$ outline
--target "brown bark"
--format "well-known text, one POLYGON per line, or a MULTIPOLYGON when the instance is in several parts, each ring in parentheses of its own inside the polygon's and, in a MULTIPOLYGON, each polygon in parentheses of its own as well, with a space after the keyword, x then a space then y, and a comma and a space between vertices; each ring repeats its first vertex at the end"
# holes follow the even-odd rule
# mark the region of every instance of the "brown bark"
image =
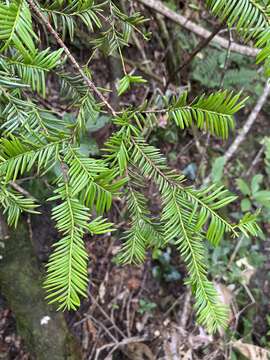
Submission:
MULTIPOLYGON (((189 20, 185 17, 172 10, 165 5, 159 0, 137 0, 141 3, 155 11, 163 15, 167 18, 199 36, 206 39, 211 36, 211 31, 207 30, 200 26, 189 20)), ((260 50, 251 47, 242 45, 232 42, 230 46, 232 52, 240 53, 240 54, 249 56, 256 57, 259 51, 260 50)), ((211 40, 223 48, 227 49, 229 45, 229 40, 226 39, 218 35, 217 35, 211 40)))

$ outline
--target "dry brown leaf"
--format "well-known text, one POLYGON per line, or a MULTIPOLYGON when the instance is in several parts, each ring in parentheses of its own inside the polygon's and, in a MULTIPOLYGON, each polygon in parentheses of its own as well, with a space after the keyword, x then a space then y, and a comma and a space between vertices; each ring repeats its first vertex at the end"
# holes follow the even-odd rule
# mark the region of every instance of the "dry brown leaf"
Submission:
POLYGON ((233 298, 233 293, 229 288, 224 285, 220 283, 215 283, 215 287, 220 297, 220 299, 224 305, 230 306, 232 302, 233 298))
POLYGON ((237 341, 233 343, 233 347, 237 350, 244 356, 248 359, 251 360, 269 360, 270 358, 270 351, 267 350, 260 347, 256 346, 252 344, 244 343, 240 341, 237 341))
POLYGON ((155 358, 151 350, 146 344, 141 343, 137 342, 139 343, 134 343, 128 344, 125 348, 125 352, 129 359, 132 360, 143 360, 141 359, 150 360, 155 360, 155 358))
POLYGON ((220 283, 215 283, 215 287, 219 295, 220 299, 223 304, 228 306, 229 310, 229 323, 234 317, 234 315, 231 307, 232 305, 234 296, 232 290, 220 283))
POLYGON ((249 263, 247 258, 245 257, 241 259, 239 259, 236 263, 239 268, 245 267, 244 268, 241 274, 244 284, 248 285, 252 276, 256 273, 256 269, 251 265, 249 263))
POLYGON ((93 323, 90 319, 87 319, 86 323, 85 321, 85 329, 88 333, 92 335, 93 340, 95 341, 97 337, 97 331, 94 324, 93 323))
POLYGON ((129 290, 136 290, 140 288, 141 282, 140 280, 135 277, 131 277, 128 281, 127 285, 129 290))
MULTIPOLYGON (((165 354, 165 359, 168 360, 183 360, 183 358, 187 353, 188 355, 187 356, 189 356, 190 352, 188 348, 188 342, 186 338, 186 333, 184 329, 180 328, 174 328, 174 326, 172 326, 164 335, 164 341, 165 339, 163 346, 165 354)), ((186 357, 185 360, 191 360, 188 358, 190 357, 186 357)))
POLYGON ((99 288, 99 297, 102 304, 106 303, 105 302, 106 289, 106 285, 105 285, 108 281, 109 275, 107 271, 104 279, 99 288))
POLYGON ((248 285, 249 284, 252 277, 255 273, 256 272, 255 268, 251 269, 247 269, 243 271, 241 275, 242 275, 243 280, 246 285, 248 285))

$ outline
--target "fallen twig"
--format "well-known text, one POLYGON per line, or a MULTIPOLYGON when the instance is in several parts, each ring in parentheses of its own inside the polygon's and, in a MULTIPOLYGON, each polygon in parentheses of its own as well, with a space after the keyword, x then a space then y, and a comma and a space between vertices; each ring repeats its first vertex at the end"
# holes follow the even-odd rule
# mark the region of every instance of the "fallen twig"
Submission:
MULTIPOLYGON (((145 338, 133 337, 129 338, 127 338, 119 342, 113 343, 109 343, 104 345, 98 349, 97 350, 95 358, 95 360, 98 360, 99 358, 100 352, 107 348, 112 347, 113 347, 109 355, 112 355, 114 351, 118 349, 118 348, 128 344, 141 342, 145 341, 145 338)), ((108 356, 107 356, 106 359, 110 357, 108 356)))
POLYGON ((270 92, 270 84, 267 79, 267 81, 262 94, 258 100, 258 101, 256 105, 250 114, 242 129, 240 131, 234 141, 226 152, 224 156, 225 162, 225 164, 230 160, 237 150, 242 142, 243 142, 247 134, 257 118, 259 114, 267 99, 270 92))
POLYGON ((189 290, 188 289, 185 296, 183 308, 180 320, 180 326, 184 329, 185 329, 187 324, 190 313, 189 314, 191 299, 191 291, 189 290))
POLYGON ((209 37, 206 38, 201 41, 195 48, 184 63, 177 67, 177 68, 171 75, 166 83, 164 90, 164 94, 168 88, 169 85, 174 78, 177 73, 180 72, 188 66, 192 61, 197 54, 205 48, 218 33, 223 27, 225 25, 223 24, 224 23, 220 24, 210 33, 209 37))
MULTIPOLYGON (((256 120, 267 99, 269 94, 270 94, 270 84, 267 79, 262 95, 259 98, 257 103, 253 110, 251 112, 247 120, 235 139, 224 155, 224 167, 227 163, 231 159, 238 149, 240 145, 245 139, 252 126, 256 120)), ((209 182, 211 178, 211 175, 209 175, 204 179, 204 184, 210 183, 209 182)))
POLYGON ((113 326, 117 331, 123 338, 127 338, 127 337, 123 332, 115 323, 104 310, 99 304, 96 300, 92 295, 93 294, 88 293, 89 296, 92 302, 95 303, 95 304, 103 315, 104 315, 105 318, 111 322, 113 326))
POLYGON ((260 160, 265 150, 265 146, 263 144, 259 151, 256 155, 247 171, 245 175, 245 176, 249 176, 253 170, 260 160))
MULTIPOLYGON (((194 23, 183 16, 170 9, 159 0, 136 0, 139 2, 163 15, 181 26, 191 31, 197 35, 203 38, 208 38, 211 36, 211 32, 194 23)), ((256 57, 259 51, 259 50, 251 47, 245 46, 232 42, 230 48, 232 52, 240 53, 240 54, 249 56, 256 57)), ((211 40, 215 43, 219 45, 223 48, 227 49, 229 45, 229 40, 217 35, 211 40)))

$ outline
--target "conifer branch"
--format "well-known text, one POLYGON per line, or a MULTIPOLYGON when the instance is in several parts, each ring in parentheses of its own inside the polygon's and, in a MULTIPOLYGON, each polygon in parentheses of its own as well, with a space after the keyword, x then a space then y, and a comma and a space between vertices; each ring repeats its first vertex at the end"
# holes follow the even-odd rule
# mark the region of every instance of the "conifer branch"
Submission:
MULTIPOLYGON (((189 187, 185 187, 181 185, 184 179, 184 178, 169 170, 165 165, 161 158, 159 158, 159 165, 143 150, 147 147, 147 144, 142 142, 140 143, 133 138, 130 139, 134 147, 140 154, 154 171, 158 175, 154 176, 153 172, 147 168, 146 172, 142 166, 143 162, 139 162, 140 168, 144 175, 146 175, 148 171, 157 182, 160 187, 160 191, 162 192, 170 187, 171 189, 177 188, 184 193, 191 201, 204 209, 209 213, 211 217, 217 219, 217 224, 214 228, 213 234, 216 236, 219 234, 214 232, 223 223, 223 230, 228 229, 234 236, 238 236, 234 226, 221 217, 215 210, 213 210, 209 202, 209 197, 208 201, 204 201, 204 193, 206 193, 206 190, 198 191, 193 190, 189 187)), ((205 217, 203 221, 201 226, 205 223, 208 217, 205 217)), ((230 201, 235 200, 235 197, 229 199, 230 201)), ((214 187, 208 191, 214 190, 214 187)), ((140 156, 137 161, 140 161, 140 156)), ((215 196, 213 200, 217 201, 216 200, 215 196)))
POLYGON ((27 0, 27 1, 32 9, 36 14, 39 20, 43 23, 59 45, 63 50, 67 56, 70 61, 80 74, 82 77, 87 86, 91 89, 106 106, 114 116, 116 116, 116 112, 115 111, 110 104, 99 90, 95 85, 84 72, 68 48, 58 34, 54 29, 35 3, 34 0, 27 0))
MULTIPOLYGON (((53 197, 48 200, 54 201, 52 216, 62 237, 55 245, 49 260, 45 284, 50 302, 57 303, 60 309, 78 309, 81 297, 87 294, 87 265, 88 257, 84 242, 84 234, 103 234, 114 229, 111 223, 100 216, 92 218, 91 213, 102 214, 110 209, 114 197, 127 184, 127 203, 131 219, 118 260, 122 263, 140 263, 145 259, 146 251, 152 249, 160 249, 170 243, 177 247, 187 266, 188 282, 193 291, 198 319, 211 332, 226 324, 226 309, 219 303, 217 293, 207 277, 207 271, 204 239, 216 247, 226 232, 237 237, 239 231, 246 236, 256 236, 260 230, 256 222, 256 214, 247 214, 236 224, 232 224, 218 212, 237 198, 222 186, 212 185, 197 189, 184 185, 185 177, 169 167, 165 158, 158 149, 146 142, 143 136, 148 125, 159 114, 164 114, 181 129, 196 126, 201 130, 226 139, 235 125, 234 114, 242 108, 245 100, 240 100, 241 93, 222 91, 200 96, 189 102, 187 91, 175 98, 163 97, 163 109, 149 109, 146 103, 137 108, 125 108, 117 113, 88 75, 87 70, 78 63, 64 42, 65 30, 73 39, 76 20, 80 19, 92 32, 93 26, 103 28, 99 19, 103 6, 109 13, 105 31, 101 31, 93 43, 95 49, 108 45, 108 55, 117 50, 122 58, 122 48, 128 45, 131 32, 136 29, 145 19, 139 13, 125 14, 110 0, 96 6, 92 0, 46 3, 43 9, 37 0, 11 0, 0 5, 0 51, 7 50, 0 58, 0 77, 1 125, 4 135, 0 142, 0 204, 7 215, 8 223, 16 226, 22 212, 37 213, 37 203, 13 182, 28 172, 46 173, 51 170, 50 177, 56 186, 53 197), (109 113, 113 116, 114 132, 106 143, 104 156, 97 159, 83 153, 80 142, 87 129, 87 121, 94 122, 99 115, 101 106, 106 106, 109 113), (53 71, 60 83, 60 96, 62 100, 71 102, 67 109, 74 108, 74 114, 58 118, 56 113, 39 107, 34 92, 46 96, 46 74, 53 71), (61 48, 55 51, 48 49, 39 51, 36 47, 38 39, 35 34, 29 7, 61 48), (152 214, 144 188, 145 178, 157 185, 162 205, 160 215, 152 214), (76 70, 75 75, 57 67, 63 65, 62 54, 63 52, 76 70), (63 27, 63 36, 58 34, 59 27, 63 27), (94 96, 100 100, 101 104, 96 104, 94 96)), ((207 0, 209 6, 220 19, 228 21, 229 26, 234 24, 246 41, 249 33, 265 48, 257 60, 262 61, 269 53, 270 31, 267 27, 262 35, 257 27, 254 31, 249 26, 259 19, 260 25, 265 25, 268 15, 267 11, 252 0, 243 0, 237 9, 232 8, 232 18, 226 0, 207 0), (241 8, 244 14, 239 15, 241 8)), ((134 84, 144 83, 145 79, 132 73, 126 73, 119 83, 118 94, 122 94, 134 84)), ((159 1, 139 0, 149 6, 155 5, 162 6, 159 1)), ((212 35, 204 43, 219 38, 212 35)), ((180 16, 174 14, 175 22, 180 16)), ((195 24, 187 23, 190 28, 195 24)))

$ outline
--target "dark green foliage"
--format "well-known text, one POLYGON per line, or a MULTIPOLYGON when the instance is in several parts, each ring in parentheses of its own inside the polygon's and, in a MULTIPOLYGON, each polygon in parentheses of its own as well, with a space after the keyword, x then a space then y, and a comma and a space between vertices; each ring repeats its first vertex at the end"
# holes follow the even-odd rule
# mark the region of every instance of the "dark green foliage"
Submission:
MULTIPOLYGON (((147 103, 138 108, 123 109, 112 116, 114 130, 104 147, 103 156, 99 159, 91 158, 80 150, 81 140, 87 131, 107 109, 103 101, 97 103, 88 81, 92 77, 87 65, 78 73, 67 70, 62 48, 53 50, 40 44, 37 31, 42 31, 38 19, 30 10, 27 0, 0 1, 0 98, 2 139, 0 143, 0 200, 10 225, 16 225, 22 211, 36 212, 37 203, 31 198, 26 198, 12 189, 13 182, 26 175, 41 176, 50 173, 54 180, 51 184, 55 195, 48 200, 53 201, 52 217, 62 237, 55 245, 47 266, 47 275, 44 285, 48 292, 48 299, 58 304, 59 309, 76 309, 80 303, 80 296, 86 296, 88 279, 87 254, 84 243, 84 234, 102 234, 113 230, 113 225, 101 216, 111 208, 114 197, 126 189, 131 222, 123 238, 124 242, 118 258, 121 263, 142 263, 148 250, 157 250, 169 243, 176 247, 186 264, 188 275, 187 282, 193 290, 198 321, 213 332, 226 324, 227 310, 219 301, 217 293, 207 276, 206 249, 205 238, 216 247, 226 232, 235 237, 242 233, 254 235, 259 231, 253 214, 246 215, 238 224, 232 224, 220 214, 219 210, 234 201, 235 197, 222 187, 214 184, 200 189, 185 185, 185 177, 169 167, 164 156, 144 139, 145 129, 150 120, 155 122, 158 114, 165 114, 181 129, 194 126, 201 130, 225 139, 234 125, 234 114, 243 107, 245 99, 241 100, 241 93, 220 91, 188 101, 188 95, 185 91, 176 99, 163 98, 164 108, 150 109, 147 103), (69 112, 62 114, 54 109, 49 110, 42 107, 39 96, 46 98, 48 74, 59 84, 60 103, 64 102, 69 112), (160 214, 153 215, 142 186, 145 181, 156 183, 162 203, 160 214), (95 219, 91 215, 99 214, 95 219)), ((93 51, 100 49, 109 54, 118 53, 123 61, 122 49, 129 44, 130 35, 133 30, 146 37, 137 27, 146 20, 138 13, 125 14, 110 0, 97 5, 94 1, 56 0, 52 2, 37 2, 37 7, 49 20, 63 38, 68 35, 70 42, 76 37, 76 30, 82 24, 92 31, 101 29, 93 41, 93 51)), ((258 58, 264 60, 268 44, 267 32, 262 35, 259 29, 248 31, 255 23, 252 14, 260 26, 265 26, 265 17, 269 14, 254 1, 243 1, 234 8, 235 1, 207 1, 213 12, 221 17, 229 14, 229 25, 235 24, 245 39, 252 37, 266 47, 258 58), (241 11, 243 16, 238 18, 241 11)), ((145 82, 141 77, 128 74, 119 82, 119 94, 123 93, 134 83, 145 82)))
POLYGON ((217 89, 222 85, 225 89, 237 91, 244 89, 249 95, 252 100, 257 98, 261 93, 263 88, 263 84, 265 80, 258 68, 254 65, 254 61, 251 59, 239 54, 233 53, 232 52, 228 54, 226 50, 208 49, 201 53, 201 57, 196 57, 192 63, 191 78, 202 86, 212 89, 217 89))
POLYGON ((172 107, 169 111, 169 114, 180 128, 190 127, 195 122, 199 129, 208 131, 212 134, 226 139, 228 136, 229 130, 234 127, 234 123, 232 115, 238 111, 243 107, 245 100, 239 102, 240 94, 235 95, 226 91, 214 93, 209 96, 202 95, 201 97, 197 98, 190 104, 187 103, 187 93, 185 92, 177 100, 173 102, 172 107))
POLYGON ((74 31, 76 27, 79 20, 83 22, 85 26, 88 30, 93 31, 94 27, 99 28, 101 27, 101 23, 98 15, 102 12, 101 6, 96 5, 93 0, 88 0, 84 1, 76 0, 68 1, 63 3, 63 1, 56 1, 58 0, 52 2, 47 0, 41 8, 44 13, 52 20, 54 25, 56 29, 62 31, 62 36, 65 40, 66 35, 69 35, 71 41, 75 40, 74 39, 74 31))

